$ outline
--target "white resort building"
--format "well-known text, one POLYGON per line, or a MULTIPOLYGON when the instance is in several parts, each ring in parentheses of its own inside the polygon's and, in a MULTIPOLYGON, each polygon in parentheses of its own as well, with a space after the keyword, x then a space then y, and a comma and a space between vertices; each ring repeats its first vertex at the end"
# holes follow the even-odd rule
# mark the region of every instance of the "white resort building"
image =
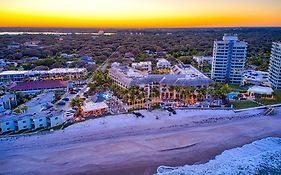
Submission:
POLYGON ((132 68, 142 71, 146 71, 151 72, 152 68, 152 63, 149 61, 145 61, 147 62, 132 63, 132 68))
POLYGON ((250 97, 256 97, 254 96, 259 95, 263 98, 272 99, 273 97, 273 92, 274 92, 272 88, 268 87, 258 86, 253 86, 249 88, 247 92, 250 97))
POLYGON ((86 117, 94 115, 94 116, 98 116, 103 114, 104 113, 109 111, 109 109, 108 105, 104 102, 100 102, 94 103, 93 101, 89 100, 90 101, 86 101, 81 108, 82 108, 82 115, 86 117))
POLYGON ((272 46, 270 62, 269 67, 269 80, 272 84, 272 87, 275 89, 281 89, 281 42, 274 42, 272 46))
POLYGON ((171 63, 167 60, 163 58, 157 60, 157 66, 156 64, 157 68, 158 69, 167 69, 171 67, 171 63))
POLYGON ((269 74, 268 72, 260 71, 251 70, 248 70, 244 71, 242 80, 242 84, 245 85, 256 85, 271 86, 271 84, 268 79, 269 78, 269 74))
POLYGON ((109 76, 117 86, 127 89, 131 87, 135 87, 138 86, 143 87, 146 85, 153 84, 157 83, 158 84, 172 85, 179 86, 200 87, 209 86, 213 81, 209 79, 209 78, 192 66, 191 65, 177 64, 179 65, 175 65, 172 69, 172 74, 145 74, 135 69, 128 67, 109 68, 109 76))
POLYGON ((209 63, 210 64, 212 64, 213 58, 212 56, 193 56, 193 60, 197 62, 199 64, 203 63, 205 61, 209 63))
POLYGON ((144 95, 142 99, 129 100, 127 103, 129 109, 145 108, 146 105, 149 101, 150 105, 151 105, 163 102, 164 101, 175 101, 185 103, 195 103, 195 96, 189 96, 187 92, 192 89, 205 88, 212 84, 214 82, 206 76, 191 65, 180 64, 173 67, 170 74, 150 74, 144 75, 139 73, 132 76, 132 70, 128 72, 128 69, 134 69, 132 68, 125 67, 113 68, 109 69, 109 76, 117 86, 127 89, 134 87, 138 87, 143 89, 144 95), (184 92, 181 90, 185 90, 184 92))
POLYGON ((133 68, 125 66, 121 66, 117 67, 113 67, 109 69, 109 76, 113 81, 116 85, 122 88, 127 89, 131 87, 132 87, 132 85, 131 83, 134 79, 141 78, 147 75, 147 74, 133 68))
POLYGON ((33 70, 27 71, 19 71, 15 70, 11 71, 5 71, 0 73, 0 82, 17 82, 22 81, 28 79, 32 79, 41 80, 39 79, 46 80, 51 80, 49 79, 56 80, 60 80, 66 78, 71 78, 69 79, 81 77, 87 73, 87 69, 83 68, 55 68, 47 71, 37 71, 33 70))
POLYGON ((244 70, 245 62, 246 57, 247 43, 243 41, 239 41, 237 36, 235 34, 234 36, 224 35, 223 40, 221 41, 214 41, 213 58, 212 67, 211 78, 216 81, 236 84, 240 84, 242 80, 242 75, 244 70))

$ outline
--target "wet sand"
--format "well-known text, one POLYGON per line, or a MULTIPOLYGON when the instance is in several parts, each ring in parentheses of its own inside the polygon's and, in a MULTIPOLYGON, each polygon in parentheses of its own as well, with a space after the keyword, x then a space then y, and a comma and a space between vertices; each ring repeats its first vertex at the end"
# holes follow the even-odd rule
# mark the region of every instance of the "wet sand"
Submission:
POLYGON ((161 165, 174 166, 179 166, 187 164, 202 163, 206 162, 225 150, 244 145, 269 136, 281 137, 281 114, 269 117, 260 116, 241 118, 238 116, 245 116, 245 113, 231 115, 225 112, 225 117, 220 116, 218 119, 214 120, 213 116, 200 113, 200 117, 195 111, 194 116, 187 118, 172 118, 162 123, 152 120, 147 123, 132 125, 128 127, 109 126, 112 128, 98 129, 86 128, 87 125, 81 125, 78 131, 71 128, 46 135, 38 135, 25 137, 2 139, 0 143, 0 174, 78 174, 119 175, 131 174, 133 175, 152 174, 156 173, 157 167, 161 165))

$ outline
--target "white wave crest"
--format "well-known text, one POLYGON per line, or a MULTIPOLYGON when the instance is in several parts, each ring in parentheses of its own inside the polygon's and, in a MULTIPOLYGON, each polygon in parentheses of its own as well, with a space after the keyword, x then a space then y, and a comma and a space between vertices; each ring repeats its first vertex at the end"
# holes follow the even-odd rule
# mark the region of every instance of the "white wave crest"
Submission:
POLYGON ((227 175, 248 174, 258 174, 258 170, 259 171, 265 168, 268 169, 280 169, 281 165, 281 138, 276 138, 271 137, 256 141, 250 144, 245 145, 241 147, 225 151, 221 154, 217 156, 212 160, 204 164, 194 165, 187 165, 180 167, 174 167, 160 166, 157 170, 157 175, 218 175, 222 175, 229 174, 227 175))

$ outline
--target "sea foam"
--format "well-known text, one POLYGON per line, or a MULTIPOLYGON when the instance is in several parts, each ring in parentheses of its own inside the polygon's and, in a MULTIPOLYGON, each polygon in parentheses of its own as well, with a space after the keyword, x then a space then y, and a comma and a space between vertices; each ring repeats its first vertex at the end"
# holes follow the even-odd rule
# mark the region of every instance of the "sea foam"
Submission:
POLYGON ((225 174, 229 175, 246 174, 244 175, 253 174, 281 174, 281 138, 268 137, 268 138, 256 141, 250 144, 245 145, 241 147, 225 151, 221 154, 217 156, 212 160, 204 164, 194 165, 187 165, 180 167, 174 167, 160 166, 157 170, 157 175, 225 175, 225 174))

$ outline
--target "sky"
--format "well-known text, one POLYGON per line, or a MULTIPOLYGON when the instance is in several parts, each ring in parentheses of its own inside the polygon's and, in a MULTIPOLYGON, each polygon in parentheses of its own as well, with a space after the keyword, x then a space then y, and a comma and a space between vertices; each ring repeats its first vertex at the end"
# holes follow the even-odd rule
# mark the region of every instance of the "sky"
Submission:
POLYGON ((190 27, 217 27, 250 26, 281 26, 281 0, 0 0, 0 26, 7 27, 73 27, 124 28, 167 28, 190 27))

